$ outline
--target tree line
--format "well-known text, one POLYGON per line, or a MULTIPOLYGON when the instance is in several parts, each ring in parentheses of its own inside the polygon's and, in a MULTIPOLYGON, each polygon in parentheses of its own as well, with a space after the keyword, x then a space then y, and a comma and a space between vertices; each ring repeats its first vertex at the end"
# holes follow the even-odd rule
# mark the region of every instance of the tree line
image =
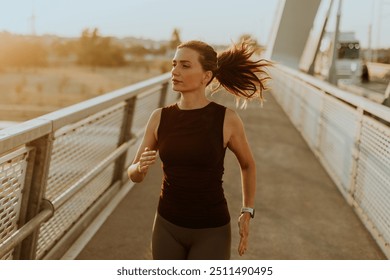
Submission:
POLYGON ((173 39, 165 44, 161 44, 158 48, 147 48, 141 44, 134 44, 127 47, 110 37, 100 35, 98 29, 84 29, 79 38, 71 40, 56 39, 49 44, 45 43, 42 37, 14 35, 6 32, 0 33, 0 66, 27 67, 44 67, 50 64, 50 57, 63 58, 74 56, 77 64, 82 65, 95 67, 99 66, 108 67, 113 67, 124 66, 128 63, 126 59, 127 54, 135 59, 141 59, 147 55, 164 55, 172 48, 177 46, 180 42, 179 31, 175 28, 173 39))

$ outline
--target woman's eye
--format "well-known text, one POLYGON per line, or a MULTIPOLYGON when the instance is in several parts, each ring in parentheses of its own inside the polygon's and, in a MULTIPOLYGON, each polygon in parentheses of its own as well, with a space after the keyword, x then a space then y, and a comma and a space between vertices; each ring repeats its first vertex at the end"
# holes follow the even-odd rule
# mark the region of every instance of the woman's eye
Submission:
POLYGON ((183 68, 189 68, 191 66, 187 65, 183 65, 183 68))

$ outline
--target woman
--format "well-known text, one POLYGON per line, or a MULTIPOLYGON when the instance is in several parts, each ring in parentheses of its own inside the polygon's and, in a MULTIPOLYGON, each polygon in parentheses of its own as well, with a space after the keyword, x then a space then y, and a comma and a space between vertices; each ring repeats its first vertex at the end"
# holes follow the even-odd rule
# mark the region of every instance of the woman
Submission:
POLYGON ((128 169, 129 178, 135 182, 141 182, 146 175, 150 166, 155 163, 158 151, 163 165, 164 177, 156 216, 153 228, 152 245, 153 259, 229 259, 231 238, 230 227, 230 216, 222 186, 223 164, 226 148, 230 149, 238 159, 241 170, 243 198, 243 207, 238 220, 240 239, 238 251, 241 256, 247 250, 250 219, 254 217, 256 178, 256 166, 245 133, 242 121, 236 112, 207 99, 205 94, 207 86, 216 78, 225 89, 239 98, 248 99, 258 97, 262 100, 262 92, 264 88, 264 81, 269 78, 263 69, 270 64, 267 60, 250 61, 253 53, 245 43, 225 51, 218 55, 212 47, 201 41, 189 41, 178 46, 172 62, 172 89, 182 95, 176 104, 155 110, 148 121, 144 137, 132 164, 128 169), (255 73, 259 73, 264 76, 260 78, 255 73))

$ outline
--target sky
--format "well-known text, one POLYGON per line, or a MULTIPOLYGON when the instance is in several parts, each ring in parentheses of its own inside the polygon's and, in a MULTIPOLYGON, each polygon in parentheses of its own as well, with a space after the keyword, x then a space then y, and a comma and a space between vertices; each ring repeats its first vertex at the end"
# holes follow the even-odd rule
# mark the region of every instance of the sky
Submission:
MULTIPOLYGON (((35 14, 35 35, 51 34, 67 37, 79 37, 84 28, 98 28, 101 35, 121 37, 132 36, 160 40, 169 40, 174 28, 179 28, 182 41, 193 39, 203 40, 211 44, 228 44, 237 40, 243 34, 251 34, 260 44, 267 44, 273 23, 274 15, 280 0, 76 0, 0 0, 0 30, 18 34, 31 34, 33 29, 31 23, 31 15, 35 14)), ((372 47, 390 47, 390 0, 343 0, 342 5, 341 31, 355 31, 363 47, 367 47, 369 40, 368 31, 371 23, 372 31, 371 43, 372 47)), ((329 26, 334 26, 334 22, 330 21, 329 26)))

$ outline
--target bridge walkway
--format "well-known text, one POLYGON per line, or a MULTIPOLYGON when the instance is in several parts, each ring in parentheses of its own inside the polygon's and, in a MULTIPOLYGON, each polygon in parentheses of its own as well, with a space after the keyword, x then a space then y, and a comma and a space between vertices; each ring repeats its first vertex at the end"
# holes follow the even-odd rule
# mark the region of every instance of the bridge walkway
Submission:
MULTIPOLYGON (((249 103, 246 110, 237 110, 244 122, 248 138, 253 150, 257 165, 256 217, 251 223, 249 249, 243 257, 238 256, 237 249, 239 237, 236 222, 241 205, 240 175, 237 161, 232 153, 228 150, 225 161, 224 188, 232 218, 232 259, 317 260, 326 260, 359 259, 366 260, 386 258, 351 206, 347 203, 320 163, 307 145, 305 141, 273 97, 270 92, 262 109, 257 102, 249 103)), ((100 218, 100 227, 95 231, 82 235, 63 259, 114 260, 122 259, 133 260, 151 260, 151 231, 159 195, 162 173, 158 162, 150 171, 144 182, 136 185, 127 193, 107 218, 100 218)), ((234 99, 224 104, 234 109, 234 99)), ((220 102, 224 99, 220 96, 216 100, 220 102)))

